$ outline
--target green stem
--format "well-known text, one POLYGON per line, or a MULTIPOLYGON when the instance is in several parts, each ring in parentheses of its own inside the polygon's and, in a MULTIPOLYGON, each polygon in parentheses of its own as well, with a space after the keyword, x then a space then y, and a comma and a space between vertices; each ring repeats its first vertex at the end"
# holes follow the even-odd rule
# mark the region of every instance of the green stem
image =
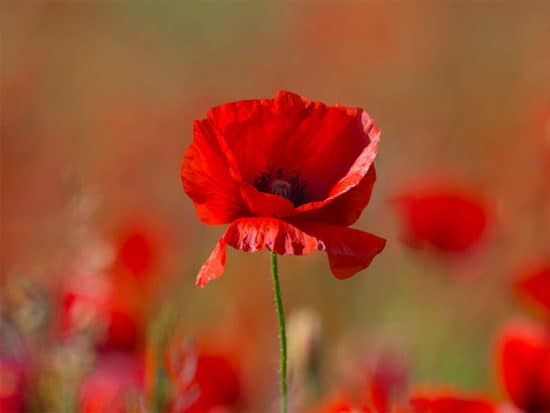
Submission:
POLYGON ((271 253, 271 270, 276 308, 279 325, 280 347, 280 373, 281 407, 281 413, 287 413, 288 409, 287 394, 287 354, 286 331, 283 304, 278 272, 277 256, 275 253, 271 253))

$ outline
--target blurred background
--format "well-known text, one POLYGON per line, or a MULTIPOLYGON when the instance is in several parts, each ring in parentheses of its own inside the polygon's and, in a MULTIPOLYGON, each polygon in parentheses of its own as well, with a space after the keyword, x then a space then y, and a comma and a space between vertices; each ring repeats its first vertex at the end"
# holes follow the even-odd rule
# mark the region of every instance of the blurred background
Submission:
POLYGON ((267 411, 277 405, 278 341, 267 253, 248 254, 230 249, 224 276, 204 289, 193 286, 195 275, 224 229, 202 225, 181 186, 180 169, 184 151, 192 139, 192 120, 203 118, 209 107, 238 99, 273 97, 278 90, 290 90, 311 99, 365 108, 383 131, 376 164, 378 177, 370 204, 355 226, 388 239, 386 250, 366 270, 343 282, 332 277, 324 254, 314 253, 306 257, 281 257, 279 263, 290 332, 293 397, 305 406, 334 391, 361 389, 364 378, 387 358, 398 365, 410 386, 446 386, 503 397, 492 367, 492 341, 501 321, 522 314, 510 289, 513 279, 527 267, 550 255, 550 2, 351 1, 223 2, 71 2, 5 1, 0 4, 1 182, 1 356, 5 367, 3 393, 13 395, 12 411, 110 411, 88 403, 87 394, 105 394, 111 404, 115 387, 133 388, 138 405, 173 407, 178 385, 166 356, 169 343, 179 342, 181 358, 195 354, 194 371, 200 373, 201 354, 211 355, 204 365, 229 362, 219 380, 238 381, 238 407, 226 411, 267 411), (436 180, 438 188, 461 188, 474 195, 484 223, 471 246, 448 252, 434 244, 421 249, 407 241, 407 216, 391 200, 405 192, 420 193, 436 180), (125 373, 124 385, 105 384, 93 375, 117 376, 113 371, 125 373), (126 369, 135 369, 135 384, 126 369), (301 379, 312 385, 304 392, 301 379))

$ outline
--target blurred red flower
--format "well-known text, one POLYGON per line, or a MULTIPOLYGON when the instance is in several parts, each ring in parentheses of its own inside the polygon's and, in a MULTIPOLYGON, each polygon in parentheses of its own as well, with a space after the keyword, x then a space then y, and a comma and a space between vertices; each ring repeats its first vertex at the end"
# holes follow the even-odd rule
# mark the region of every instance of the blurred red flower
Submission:
POLYGON ((142 360, 134 356, 121 353, 111 353, 100 358, 95 368, 83 381, 80 389, 79 400, 79 411, 85 413, 126 413, 139 411, 144 402, 144 364, 142 360))
POLYGON ((160 260, 159 238, 153 230, 143 225, 126 225, 113 236, 113 243, 96 245, 92 243, 89 248, 84 250, 83 257, 76 265, 75 274, 66 279, 62 293, 61 328, 64 336, 69 337, 83 333, 92 338, 100 350, 113 350, 132 351, 139 350, 143 343, 147 311, 152 299, 158 277, 152 277, 157 274, 160 260))
POLYGON ((529 269, 516 281, 516 289, 520 295, 538 304, 550 318, 550 261, 529 269))
POLYGON ((488 209, 480 197, 465 190, 448 186, 438 186, 434 187, 421 188, 398 195, 393 200, 403 221, 402 236, 403 241, 412 248, 419 249, 430 247, 443 252, 460 253, 468 250, 480 241, 486 229, 488 218, 488 209))
POLYGON ((358 408, 352 404, 344 398, 334 398, 329 400, 325 402, 319 411, 319 413, 372 413, 371 409, 367 407, 358 408))
POLYGON ((516 321, 505 326, 499 334, 496 346, 496 357, 497 373, 503 385, 511 400, 518 408, 527 413, 541 413, 550 411, 550 330, 533 322, 521 321, 516 321))
POLYGON ((411 413, 496 413, 497 410, 494 404, 482 398, 467 397, 451 393, 442 393, 440 394, 432 394, 428 395, 422 394, 413 395, 410 399, 411 413))
POLYGON ((25 374, 24 369, 21 364, 6 357, 0 355, 0 412, 5 413, 19 413, 25 411, 25 374))
POLYGON ((63 335, 67 338, 83 334, 89 337, 97 344, 99 349, 106 350, 114 350, 133 351, 137 349, 141 340, 142 322, 135 310, 124 303, 122 298, 116 298, 121 294, 114 291, 116 287, 111 279, 98 275, 85 275, 71 278, 67 283, 63 293, 61 317, 61 327, 63 335))
POLYGON ((159 256, 157 241, 151 231, 137 226, 122 230, 118 240, 115 264, 115 268, 125 271, 133 275, 137 278, 141 278, 152 275, 157 268, 159 256))
POLYGON ((305 255, 315 250, 326 251, 333 274, 338 278, 346 278, 367 267, 371 261, 385 246, 385 240, 368 233, 349 228, 359 217, 369 200, 375 178, 374 159, 376 155, 380 132, 368 114, 363 109, 324 105, 288 92, 279 92, 275 99, 247 100, 224 104, 208 110, 206 119, 194 122, 194 138, 184 157, 181 172, 184 189, 193 201, 199 218, 206 224, 231 224, 199 272, 196 283, 201 286, 222 274, 225 266, 226 245, 249 252, 266 249, 281 254, 305 255))
POLYGON ((403 358, 398 355, 388 351, 379 357, 369 377, 368 389, 373 407, 377 413, 388 413, 393 412, 395 407, 399 405, 400 400, 407 387, 409 373, 407 364, 403 358))
POLYGON ((169 409, 173 413, 203 413, 227 411, 240 411, 244 403, 239 374, 233 362, 227 355, 216 352, 204 351, 198 351, 193 345, 172 345, 167 352, 166 367, 176 391, 176 396, 169 409))

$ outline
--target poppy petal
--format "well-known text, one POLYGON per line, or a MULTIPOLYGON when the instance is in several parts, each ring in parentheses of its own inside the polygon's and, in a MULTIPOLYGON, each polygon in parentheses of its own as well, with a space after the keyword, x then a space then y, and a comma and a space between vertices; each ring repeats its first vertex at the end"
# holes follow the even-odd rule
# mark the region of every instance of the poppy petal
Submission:
POLYGON ((223 104, 210 109, 207 114, 207 120, 217 132, 218 137, 232 170, 246 182, 253 183, 254 178, 266 170, 271 164, 276 153, 285 152, 285 145, 289 139, 291 133, 308 113, 310 104, 308 100, 290 92, 281 92, 273 99, 242 100, 223 104))
POLYGON ((207 260, 200 269, 197 279, 196 284, 202 287, 206 285, 209 281, 218 277, 223 273, 226 257, 226 245, 247 252, 256 252, 266 249, 281 255, 305 255, 315 250, 326 251, 328 256, 331 269, 336 278, 343 279, 348 278, 368 266, 374 257, 384 249, 386 241, 372 234, 350 228, 339 226, 310 223, 291 224, 276 218, 264 217, 238 219, 230 225, 207 260))
POLYGON ((193 126, 194 137, 193 142, 185 153, 181 171, 181 175, 184 189, 194 202, 197 214, 201 221, 208 224, 221 224, 228 223, 239 217, 248 214, 248 210, 240 194, 238 183, 232 179, 228 171, 228 164, 215 135, 206 121, 196 121, 193 126))
POLYGON ((266 249, 282 255, 305 255, 315 250, 323 250, 325 245, 314 237, 303 232, 287 222, 274 218, 243 218, 235 221, 230 225, 225 233, 220 239, 210 256, 201 268, 197 277, 196 284, 202 287, 212 280, 220 276, 224 270, 226 258, 226 245, 247 252, 256 252, 266 249))
POLYGON ((349 226, 356 222, 367 205, 370 199, 372 191, 376 178, 376 172, 373 164, 367 173, 361 180, 359 184, 335 199, 321 208, 305 212, 295 218, 313 220, 336 225, 349 226))
MULTIPOLYGON (((306 182, 314 205, 319 201, 324 201, 336 198, 358 184, 365 175, 375 158, 380 137, 380 131, 366 112, 358 108, 346 108, 338 106, 324 108, 315 112, 318 117, 311 120, 309 125, 301 124, 297 134, 310 138, 302 144, 305 148, 296 148, 295 151, 306 159, 300 159, 298 154, 297 162, 304 163, 299 170, 301 175, 306 182)), ((302 210, 313 209, 313 205, 306 209, 306 205, 302 206, 302 210)))
POLYGON ((421 249, 432 247, 440 252, 460 254, 469 251, 481 241, 486 232, 488 226, 489 212, 486 203, 479 195, 472 193, 468 190, 449 185, 443 186, 439 185, 422 187, 395 196, 391 201, 402 219, 403 225, 401 238, 410 248, 421 249))
POLYGON ((257 190, 251 185, 245 182, 242 182, 240 188, 242 196, 252 213, 257 216, 265 216, 284 217, 292 214, 293 208, 293 204, 288 200, 280 196, 272 194, 261 192, 257 190))
POLYGON ((281 255, 305 255, 315 250, 323 250, 325 246, 314 237, 302 231, 298 228, 284 221, 274 218, 244 218, 236 221, 230 225, 224 237, 228 244, 237 249, 248 252, 256 252, 266 249, 281 255))
POLYGON ((226 242, 223 236, 222 236, 209 257, 199 271, 196 281, 196 285, 203 287, 210 281, 222 275, 225 268, 226 256, 226 242))
MULTIPOLYGON (((323 158, 318 154, 316 167, 319 169, 331 169, 325 165, 334 166, 338 161, 340 165, 350 165, 344 170, 338 170, 338 173, 333 175, 342 177, 330 187, 327 194, 323 196, 318 195, 319 201, 310 202, 295 209, 300 212, 317 209, 327 204, 359 184, 368 172, 376 157, 380 135, 380 131, 368 114, 361 110, 356 116, 356 123, 352 129, 353 133, 349 137, 344 133, 340 134, 334 144, 335 146, 339 142, 359 142, 360 146, 352 149, 355 156, 351 164, 346 163, 345 156, 351 158, 352 154, 340 155, 341 159, 334 155, 330 152, 326 153, 327 158, 323 158)), ((322 179, 326 182, 332 182, 329 176, 318 176, 312 179, 313 182, 318 182, 322 179)), ((331 150, 336 153, 336 146, 331 150)), ((307 181, 307 174, 304 174, 307 181)))
POLYGON ((331 270, 335 277, 339 279, 345 279, 350 277, 369 266, 373 258, 383 250, 386 244, 386 240, 370 233, 346 227, 341 226, 310 223, 303 223, 296 225, 301 229, 323 242, 329 259, 331 270))
MULTIPOLYGON (((296 176, 303 182, 307 193, 306 202, 296 208, 295 214, 320 208, 359 184, 368 171, 376 155, 380 132, 368 114, 361 109, 338 106, 327 106, 319 102, 311 102, 297 95, 287 92, 281 92, 273 99, 250 100, 228 103, 211 109, 207 115, 208 121, 216 132, 232 176, 252 186, 257 178, 274 167, 296 176)), ((279 210, 278 217, 283 215, 284 208, 279 210)), ((289 216, 291 211, 285 211, 285 216, 289 216)), ((262 200, 261 196, 250 200, 262 200)), ((263 208, 251 206, 253 210, 263 208)))
POLYGON ((441 395, 430 396, 418 395, 414 395, 410 400, 413 413, 496 413, 497 410, 495 405, 486 400, 478 398, 466 397, 450 394, 445 394, 441 395))
POLYGON ((496 348, 496 360, 499 377, 512 402, 519 408, 527 412, 543 412, 550 411, 550 362, 550 335, 547 329, 535 323, 526 321, 516 321, 505 326, 499 335, 496 348))
POLYGON ((550 317, 550 261, 548 264, 530 271, 528 272, 519 279, 516 285, 517 290, 522 296, 526 296, 542 306, 550 317))

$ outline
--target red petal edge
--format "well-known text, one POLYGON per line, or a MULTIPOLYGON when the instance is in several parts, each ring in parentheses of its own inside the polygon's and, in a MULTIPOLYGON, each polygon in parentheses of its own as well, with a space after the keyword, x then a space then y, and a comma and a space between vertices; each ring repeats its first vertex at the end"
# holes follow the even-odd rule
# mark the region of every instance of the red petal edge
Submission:
POLYGON ((267 249, 281 255, 305 255, 315 250, 326 251, 328 256, 331 270, 336 278, 343 279, 348 278, 369 265, 374 257, 384 249, 386 240, 369 233, 345 227, 330 225, 322 225, 311 223, 291 223, 270 217, 268 218, 245 218, 234 221, 220 239, 210 256, 200 269, 196 282, 198 286, 204 287, 208 282, 220 276, 224 270, 226 258, 226 245, 247 252, 254 252, 267 249))
POLYGON ((221 276, 225 268, 226 256, 226 242, 223 236, 218 242, 215 247, 211 254, 199 271, 196 281, 196 285, 203 287, 210 281, 221 276))
POLYGON ((379 254, 384 248, 386 244, 386 240, 370 233, 351 228, 334 225, 329 225, 310 223, 304 223, 297 226, 312 235, 324 243, 328 257, 331 270, 334 276, 339 279, 345 279, 368 267, 375 256, 379 254))
POLYGON ((240 194, 238 184, 230 176, 226 159, 209 124, 204 121, 195 121, 193 125, 194 140, 185 152, 181 170, 182 183, 185 191, 193 201, 199 219, 206 224, 214 225, 228 223, 248 213, 248 209, 240 194))
POLYGON ((266 249, 282 255, 304 255, 316 250, 324 250, 324 245, 315 238, 303 232, 294 226, 284 221, 274 218, 245 218, 234 221, 220 239, 210 256, 200 269, 196 282, 198 286, 204 287, 208 282, 220 276, 224 271, 226 256, 226 245, 228 244, 234 248, 248 252, 254 252, 266 249))

